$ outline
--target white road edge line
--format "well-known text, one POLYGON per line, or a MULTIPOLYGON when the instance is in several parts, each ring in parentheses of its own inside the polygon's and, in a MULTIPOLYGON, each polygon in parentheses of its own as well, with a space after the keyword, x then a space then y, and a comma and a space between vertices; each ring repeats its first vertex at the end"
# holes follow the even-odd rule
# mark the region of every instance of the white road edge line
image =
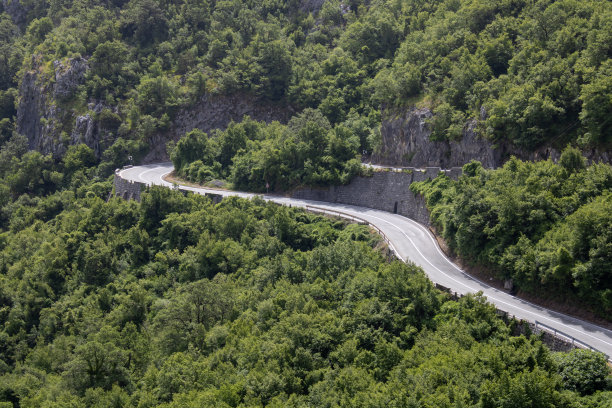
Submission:
MULTIPOLYGON (((612 346, 612 343, 603 340, 583 331, 559 322, 546 316, 540 316, 533 312, 511 304, 493 296, 485 295, 486 297, 508 306, 512 308, 520 310, 531 316, 536 316, 540 319, 547 320, 568 329, 589 337, 599 342, 612 346)), ((411 238, 398 226, 391 222, 371 214, 367 216, 377 219, 390 225, 398 230, 409 240, 413 247, 425 261, 435 269, 448 278, 471 291, 478 291, 478 290, 458 280, 434 265, 419 249, 411 238)), ((498 290, 477 279, 472 277, 452 262, 441 250, 429 231, 419 223, 407 217, 402 217, 425 233, 433 243, 436 250, 444 259, 448 263, 453 267, 470 278, 491 289, 498 290)), ((598 326, 592 324, 570 316, 541 307, 519 298, 509 295, 516 299, 542 309, 547 312, 553 314, 557 314, 577 321, 587 326, 595 327, 606 332, 612 332, 611 330, 598 326)), ((200 191, 206 193, 215 191, 202 188, 183 186, 179 185, 179 189, 196 192, 200 191)), ((172 169, 159 175, 158 178, 161 185, 171 186, 172 184, 162 179, 173 171, 172 169)), ((139 179, 148 184, 141 176, 160 167, 156 167, 144 171, 138 174, 139 179)), ((394 251, 403 262, 406 262, 399 254, 395 247, 392 243, 394 251)), ((246 194, 244 195, 252 198, 255 194, 246 194)), ((267 201, 274 201, 271 197, 267 201)), ((119 173, 122 177, 123 170, 119 173)), ((234 192, 227 192, 230 194, 234 192)))

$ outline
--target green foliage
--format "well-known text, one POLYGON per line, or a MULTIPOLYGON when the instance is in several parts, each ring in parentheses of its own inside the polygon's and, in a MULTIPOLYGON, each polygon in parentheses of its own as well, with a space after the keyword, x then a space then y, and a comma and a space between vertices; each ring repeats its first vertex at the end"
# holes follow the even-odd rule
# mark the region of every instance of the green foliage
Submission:
MULTIPOLYGON (((360 172, 359 153, 375 149, 379 142, 380 106, 420 103, 433 108, 433 138, 458 138, 467 119, 484 113, 481 128, 487 136, 530 148, 548 142, 606 146, 610 141, 610 4, 604 1, 374 1, 325 1, 318 11, 299 1, 203 1, 113 0, 109 2, 54 0, 43 2, 20 0, 27 13, 18 28, 7 13, 0 14, 0 405, 27 407, 342 406, 606 406, 611 394, 603 389, 601 357, 577 353, 553 357, 536 339, 514 338, 483 297, 475 294, 452 302, 436 290, 416 266, 386 261, 370 229, 254 200, 227 199, 217 205, 202 197, 155 187, 143 193, 141 204, 109 198, 113 170, 141 157, 154 135, 167 130, 178 111, 197 103, 204 94, 243 94, 299 112, 285 125, 244 120, 207 135, 195 129, 178 141, 170 154, 180 175, 199 182, 220 178, 254 191, 344 183, 360 172), (53 62, 81 56, 90 67, 74 101, 57 101, 64 133, 91 102, 96 107, 95 120, 105 142, 95 151, 84 145, 70 146, 61 158, 28 151, 27 138, 14 133, 19 80, 32 73, 52 106, 53 62)), ((587 301, 604 314, 612 310, 610 166, 585 164, 575 150, 568 149, 558 164, 512 161, 495 173, 470 162, 458 183, 443 177, 415 187, 426 195, 433 219, 458 253, 490 265, 525 290, 550 289, 587 301)))
MULTIPOLYGON (((367 124, 366 136, 360 135, 359 152, 370 152, 378 146, 376 135, 382 112, 414 105, 429 108, 435 113, 429 124, 434 140, 459 139, 469 119, 480 119, 475 131, 496 142, 509 142, 529 150, 544 144, 562 146, 571 142, 583 148, 606 148, 610 143, 610 37, 611 3, 602 0, 524 1, 441 0, 437 1, 324 1, 319 9, 311 8, 316 2, 247 1, 197 2, 182 0, 171 6, 156 0, 120 0, 107 2, 54 0, 50 2, 27 2, 27 14, 20 30, 5 12, 0 17, 0 92, 18 88, 21 77, 34 74, 52 105, 53 61, 68 64, 70 58, 81 57, 88 61, 89 68, 73 102, 55 101, 64 108, 62 120, 50 122, 57 134, 70 134, 75 115, 82 115, 88 103, 105 107, 98 115, 105 150, 118 138, 150 144, 154 135, 164 134, 180 112, 193 107, 205 95, 211 101, 219 94, 248 99, 291 114, 310 108, 320 111, 333 127, 349 121, 367 124)), ((191 170, 200 179, 217 178, 218 166, 204 162, 191 170)), ((8 139, 15 128, 11 108, 0 120, 2 140, 8 139)), ((316 180, 339 179, 333 174, 313 170, 316 180)), ((231 173, 221 160, 223 178, 231 173)), ((251 167, 241 159, 241 167, 251 167)))
POLYGON ((612 63, 609 58, 602 63, 600 71, 593 75, 593 81, 583 86, 580 97, 583 104, 582 110, 580 113, 580 119, 588 131, 585 136, 589 142, 607 145, 611 142, 612 133, 611 122, 606 112, 610 112, 612 108, 612 101, 610 97, 612 93, 612 63))
POLYGON ((578 392, 583 395, 587 394, 591 394, 596 391, 603 390, 606 386, 606 380, 611 374, 606 359, 601 353, 597 353, 586 350, 577 349, 566 353, 556 353, 552 355, 558 367, 558 371, 566 388, 578 392))
POLYGON ((586 166, 586 160, 578 150, 574 148, 568 146, 563 152, 559 160, 559 164, 570 174, 574 172, 584 170, 586 166))
POLYGON ((129 157, 132 156, 132 161, 137 160, 142 155, 146 148, 146 146, 142 141, 119 138, 118 137, 110 147, 103 152, 101 162, 98 167, 98 174, 102 177, 107 177, 115 171, 113 170, 120 168, 129 162, 129 157))
MULTIPOLYGON (((12 204, 11 229, 0 235, 0 401, 25 407, 42 406, 162 406, 166 407, 205 406, 434 406, 525 406, 604 406, 606 393, 583 399, 575 392, 562 389, 575 383, 601 389, 601 357, 581 354, 551 355, 538 340, 509 336, 509 329, 496 315, 494 307, 478 294, 452 302, 434 288, 419 268, 396 261, 390 262, 376 248, 380 240, 368 227, 330 219, 258 200, 227 199, 215 206, 205 197, 154 187, 143 195, 141 204, 113 198, 108 201, 93 197, 76 198, 69 190, 30 203, 23 197, 12 204), (569 359, 557 366, 552 360, 569 359)), ((87 149, 76 146, 68 157, 87 157, 87 149)))
POLYGON ((86 145, 82 144, 77 145, 73 145, 69 147, 63 159, 64 165, 64 169, 69 172, 73 172, 82 169, 90 168, 96 164, 96 159, 93 150, 86 145))
POLYGON ((178 175, 200 183, 216 179, 230 179, 236 188, 257 191, 265 191, 267 186, 273 190, 285 190, 301 185, 318 185, 343 184, 348 182, 362 170, 358 156, 360 144, 360 135, 355 132, 357 124, 353 122, 338 125, 332 129, 328 119, 317 110, 307 109, 292 119, 286 127, 276 122, 267 125, 246 118, 240 123, 231 123, 225 131, 215 133, 210 137, 198 130, 191 131, 176 143, 170 155, 178 175))
POLYGON ((538 369, 531 372, 524 372, 513 378, 503 377, 497 381, 487 382, 483 393, 481 407, 486 408, 501 407, 501 408, 524 407, 544 408, 547 407, 572 407, 572 402, 558 391, 558 381, 549 374, 538 369))
POLYGON ((17 90, 13 88, 9 88, 7 91, 0 90, 0 146, 10 139, 14 130, 14 119, 16 115, 16 108, 17 90))
POLYGON ((405 17, 408 24, 407 33, 390 66, 381 70, 374 81, 376 99, 391 104, 399 104, 420 93, 428 95, 443 117, 434 122, 434 137, 451 139, 457 135, 455 116, 460 127, 465 121, 462 116, 478 117, 482 107, 485 112, 483 135, 497 140, 504 139, 529 149, 557 138, 572 140, 579 136, 584 143, 595 145, 607 144, 609 121, 600 115, 610 103, 607 96, 609 55, 603 57, 601 42, 607 35, 604 21, 611 11, 609 4, 601 1, 585 2, 566 1, 508 2, 503 1, 485 2, 474 0, 457 2, 446 1, 423 5, 412 5, 405 17))
POLYGON ((91 58, 92 68, 92 75, 98 75, 102 78, 111 78, 121 73, 123 66, 127 61, 128 53, 129 51, 126 45, 119 41, 114 40, 98 44, 91 58))
POLYGON ((212 161, 215 155, 212 151, 212 142, 205 133, 197 129, 189 132, 182 138, 178 142, 169 154, 175 168, 180 171, 193 162, 199 160, 203 163, 212 164, 212 161))
POLYGON ((126 5, 121 14, 120 27, 123 36, 137 42, 139 45, 144 46, 164 40, 168 33, 168 21, 166 16, 159 4, 152 0, 130 0, 126 5))
MULTIPOLYGON (((70 189, 41 196, 0 196, 4 228, 0 236, 0 400, 25 406, 259 406, 263 405, 324 406, 363 404, 401 406, 412 404, 435 406, 455 404, 493 406, 508 404, 506 394, 526 406, 539 404, 603 406, 606 393, 583 399, 572 391, 571 380, 601 388, 600 375, 588 358, 579 358, 559 376, 547 350, 538 341, 509 337, 509 329, 480 295, 449 301, 436 290, 417 267, 387 260, 376 248, 380 239, 365 226, 341 222, 268 203, 229 198, 216 205, 203 197, 155 187, 144 193, 141 204, 106 198, 107 189, 95 183, 96 161, 88 146, 71 146, 58 168, 70 182, 70 189)), ((280 135, 291 134, 306 152, 328 138, 338 158, 344 151, 336 138, 359 138, 347 129, 359 129, 355 123, 333 127, 321 114, 313 111, 294 119, 287 128, 246 120, 208 138, 197 131, 178 142, 176 152, 204 151, 227 165, 251 143, 265 143, 266 132, 275 126, 280 135)), ((15 135, 0 151, 18 170, 6 166, 1 170, 10 176, 35 159, 25 152, 25 140, 15 135)), ((475 163, 470 177, 483 177, 487 173, 475 163)), ((35 168, 45 169, 45 157, 38 155, 35 168)), ((572 169, 570 179, 592 169, 572 169)), ((120 142, 114 149, 117 155, 126 147, 120 142)), ((451 183, 448 179, 436 179, 436 183, 451 183)))
MULTIPOLYGON (((0 15, 0 92, 16 86, 17 82, 15 76, 21 65, 23 57, 23 48, 21 44, 16 44, 14 39, 18 38, 19 29, 11 20, 8 14, 2 12, 0 15)), ((0 115, 0 118, 5 116, 0 115)))
POLYGON ((463 166, 463 176, 456 182, 442 176, 430 182, 412 184, 411 189, 425 195, 433 222, 440 228, 443 236, 456 252, 472 261, 488 265, 502 278, 511 278, 521 290, 553 293, 581 300, 604 317, 612 311, 612 287, 609 280, 612 219, 611 210, 612 167, 604 164, 585 165, 585 160, 576 149, 569 147, 562 153, 558 166, 549 161, 533 163, 525 162, 513 158, 498 170, 484 170, 478 161, 463 166))

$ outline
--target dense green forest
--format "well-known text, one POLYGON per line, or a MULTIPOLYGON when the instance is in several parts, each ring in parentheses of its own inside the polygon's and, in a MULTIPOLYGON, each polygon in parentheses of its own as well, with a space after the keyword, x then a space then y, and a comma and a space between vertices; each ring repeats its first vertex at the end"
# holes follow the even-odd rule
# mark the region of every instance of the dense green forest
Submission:
POLYGON ((584 159, 576 149, 569 148, 564 151, 558 165, 548 161, 532 163, 513 158, 500 169, 486 170, 476 161, 464 166, 464 175, 456 182, 442 175, 432 181, 413 184, 410 188, 425 195, 431 214, 432 223, 437 226, 451 248, 462 257, 477 263, 487 265, 502 278, 511 279, 518 288, 527 292, 552 294, 557 297, 578 299, 609 320, 612 309, 612 166, 605 164, 586 165, 584 159))
POLYGON ((515 336, 520 326, 500 320, 494 307, 477 295, 455 301, 435 289, 418 267, 389 260, 378 236, 366 226, 346 223, 255 200, 227 199, 214 206, 207 198, 156 187, 143 195, 141 203, 110 198, 109 166, 124 150, 99 162, 91 149, 83 145, 71 147, 60 164, 37 152, 28 152, 24 137, 14 137, 1 148, 0 216, 0 407, 183 407, 312 406, 519 407, 607 407, 612 396, 610 372, 602 355, 586 351, 552 353, 534 336, 515 336))
MULTIPOLYGON (((264 101, 279 101, 299 111, 309 108, 318 110, 334 126, 358 120, 366 124, 371 137, 360 137, 359 152, 374 149, 381 107, 417 105, 429 107, 436 113, 431 124, 434 139, 459 137, 468 117, 480 117, 479 134, 497 141, 508 140, 528 150, 542 144, 574 142, 584 146, 609 146, 612 133, 610 120, 612 84, 612 4, 606 0, 494 0, 414 0, 286 1, 274 0, 180 1, 140 0, 101 2, 94 0, 15 0, 1 3, 7 8, 0 16, 0 128, 5 141, 15 127, 15 104, 19 102, 18 86, 28 72, 36 74, 39 85, 55 82, 54 60, 70 67, 69 59, 86 58, 88 66, 83 83, 71 91, 47 96, 59 118, 49 124, 59 140, 69 140, 76 115, 91 114, 104 132, 104 140, 131 139, 145 150, 151 135, 165 130, 181 109, 196 104, 201 95, 250 94, 264 101), (91 111, 91 103, 105 107, 100 111, 91 111)), ((349 132, 341 132, 345 144, 355 136, 349 132)))
MULTIPOLYGON (((361 172, 359 154, 378 148, 380 122, 386 108, 415 106, 431 108, 433 139, 457 139, 469 118, 479 118, 478 132, 483 137, 529 149, 545 144, 608 148, 611 142, 612 80, 612 6, 608 0, 378 0, 321 1, 9 0, 0 2, 0 407, 505 407, 611 407, 612 379, 603 355, 587 351, 552 353, 520 323, 503 321, 482 295, 472 295, 456 300, 435 289, 418 267, 389 259, 385 246, 367 226, 347 223, 264 202, 231 198, 214 205, 208 198, 155 187, 144 193, 140 203, 112 198, 112 171, 147 152, 183 110, 197 105, 202 97, 247 96, 261 103, 275 103, 293 113, 287 124, 246 119, 209 134, 195 129, 167 147, 180 176, 199 182, 223 178, 237 188, 256 191, 344 183, 361 172), (17 110, 24 97, 19 88, 31 77, 42 107, 41 127, 66 147, 54 155, 31 150, 32 141, 17 132, 17 110), (76 116, 93 117, 100 136, 90 147, 71 140, 76 116), (70 71, 77 63, 85 69, 74 87, 57 88, 59 68, 70 71)), ((458 182, 442 177, 416 187, 427 199, 434 221, 457 254, 490 267, 525 291, 547 289, 582 300, 604 315, 612 312, 612 216, 612 169, 605 164, 586 166, 578 151, 565 151, 559 164, 512 161, 493 172, 471 162, 458 182)))
POLYGON ((202 183, 216 179, 227 180, 238 190, 265 191, 267 185, 269 189, 286 191, 299 185, 333 185, 348 183, 355 175, 364 173, 359 156, 360 135, 364 141, 368 136, 368 125, 358 118, 332 127, 329 122, 318 110, 307 109, 300 114, 293 117, 287 126, 274 122, 268 125, 245 118, 241 123, 231 123, 226 131, 217 131, 210 136, 197 129, 190 132, 172 146, 170 156, 178 175, 192 181, 202 183))
POLYGON ((498 317, 495 308, 476 294, 454 301, 435 289, 418 267, 386 259, 377 235, 365 226, 338 221, 257 200, 227 199, 214 206, 207 198, 154 187, 138 203, 114 198, 106 201, 96 196, 94 184, 85 192, 66 189, 43 198, 23 196, 3 210, 7 218, 0 236, 0 401, 1 406, 38 407, 251 407, 413 406, 418 407, 606 407, 611 398, 609 369, 602 355, 586 351, 552 353, 535 337, 511 336, 512 329, 498 317))

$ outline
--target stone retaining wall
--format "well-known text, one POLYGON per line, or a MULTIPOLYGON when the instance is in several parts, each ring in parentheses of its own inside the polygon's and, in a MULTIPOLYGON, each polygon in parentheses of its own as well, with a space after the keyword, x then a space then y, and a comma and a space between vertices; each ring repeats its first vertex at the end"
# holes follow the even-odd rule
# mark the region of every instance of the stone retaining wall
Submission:
POLYGON ((127 180, 124 179, 119 176, 119 171, 117 170, 114 177, 114 186, 115 196, 123 198, 127 200, 134 199, 132 200, 140 201, 141 196, 141 192, 146 189, 146 184, 144 183, 127 180))
MULTIPOLYGON (((117 197, 121 197, 127 200, 134 199, 132 200, 140 201, 142 192, 148 189, 146 183, 127 180, 123 179, 119 174, 119 170, 116 170, 114 177, 114 195, 117 197)), ((223 195, 211 193, 206 193, 205 196, 209 197, 215 204, 220 202, 223 198, 223 195)), ((182 191, 185 195, 188 191, 182 191)))
POLYGON ((291 194, 292 198, 312 200, 361 206, 401 214, 425 225, 429 225, 429 214, 422 196, 414 194, 409 188, 412 183, 435 178, 441 173, 446 173, 450 178, 457 179, 461 174, 461 168, 454 168, 450 170, 443 170, 438 167, 430 167, 423 169, 408 168, 400 170, 375 171, 371 177, 357 177, 347 185, 322 188, 303 188, 295 191, 291 194))
MULTIPOLYGON (((397 213, 411 218, 425 225, 429 225, 429 215, 422 197, 414 194, 408 189, 411 183, 435 178, 440 173, 444 171, 450 177, 456 179, 461 175, 461 168, 455 168, 445 171, 435 167, 423 169, 405 169, 401 171, 377 171, 370 177, 359 177, 355 179, 348 185, 317 189, 313 188, 304 188, 293 192, 291 196, 296 198, 355 205, 397 213)), ((518 320, 513 329, 513 335, 539 335, 542 342, 554 351, 568 351, 580 346, 571 341, 543 330, 534 323, 518 320)), ((141 193, 147 188, 146 184, 122 179, 116 170, 114 180, 115 196, 140 201, 141 193)), ((441 285, 435 284, 436 288, 450 293, 453 300, 460 299, 460 295, 441 285)), ((206 194, 216 203, 220 202, 224 197, 217 194, 206 194)), ((504 311, 498 310, 498 314, 507 321, 515 318, 510 316, 504 311)))

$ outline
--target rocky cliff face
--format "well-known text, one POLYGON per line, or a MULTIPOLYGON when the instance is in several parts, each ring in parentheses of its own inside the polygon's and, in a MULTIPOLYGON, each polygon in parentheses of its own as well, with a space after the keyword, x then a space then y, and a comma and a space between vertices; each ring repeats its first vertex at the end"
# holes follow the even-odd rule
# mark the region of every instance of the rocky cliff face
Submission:
MULTIPOLYGON (((97 156, 101 156, 102 152, 113 143, 115 136, 102 128, 95 117, 106 108, 116 113, 118 108, 109 106, 99 101, 91 101, 79 110, 69 107, 84 80, 89 67, 88 60, 81 58, 74 58, 64 62, 55 61, 52 77, 44 76, 38 68, 25 73, 20 86, 20 94, 17 115, 17 131, 27 137, 30 149, 37 150, 45 154, 62 155, 70 144, 84 143, 94 150, 97 156)), ((148 162, 167 160, 166 143, 170 140, 177 140, 187 132, 195 128, 208 132, 214 129, 224 129, 232 121, 241 121, 245 115, 257 120, 269 122, 275 120, 286 122, 293 111, 285 105, 264 103, 249 95, 214 96, 206 95, 196 105, 178 114, 168 130, 154 134, 149 140, 150 150, 144 161, 148 162)))
POLYGON ((93 128, 93 120, 88 117, 89 125, 83 126, 83 117, 74 118, 74 111, 59 107, 56 101, 66 101, 73 97, 82 83, 89 67, 87 61, 82 58, 69 59, 66 63, 55 61, 54 66, 53 80, 43 80, 42 75, 37 69, 31 70, 24 75, 19 90, 19 102, 17 112, 17 131, 27 137, 30 149, 35 149, 43 153, 62 154, 70 142, 77 143, 84 142, 99 152, 95 135, 83 136, 79 132, 88 127, 93 128), (62 124, 66 122, 74 124, 71 137, 61 134, 62 124))
POLYGON ((54 61, 53 65, 55 72, 55 83, 53 87, 53 94, 56 99, 68 100, 74 96, 79 85, 84 82, 85 75, 89 67, 87 60, 80 58, 69 59, 67 66, 59 61, 54 61))
POLYGON ((427 122, 433 116, 431 111, 426 108, 414 108, 402 113, 385 112, 384 119, 381 126, 382 148, 379 154, 374 155, 373 160, 380 164, 399 166, 411 166, 418 167, 437 166, 445 168, 461 166, 473 159, 480 160, 486 167, 495 167, 501 160, 499 151, 494 149, 490 142, 478 138, 475 131, 476 121, 470 121, 466 126, 462 140, 458 141, 430 141, 431 130, 427 122))
MULTIPOLYGON (((484 167, 493 168, 500 167, 509 158, 513 155, 524 160, 545 160, 550 158, 555 161, 560 157, 561 152, 557 149, 549 147, 543 147, 534 151, 525 151, 507 143, 494 144, 490 141, 479 137, 476 129, 478 121, 474 118, 467 122, 464 128, 462 140, 456 141, 430 141, 431 130, 427 122, 434 115, 428 108, 413 108, 403 112, 391 111, 384 111, 381 128, 382 144, 380 151, 372 156, 372 163, 392 166, 413 167, 419 167, 438 166, 444 168, 462 166, 472 160, 479 160, 484 167)), ((610 162, 612 158, 609 153, 591 150, 583 152, 587 158, 593 161, 599 161, 610 162)), ((482 120, 487 112, 481 112, 482 120)))
POLYGON ((30 149, 37 149, 42 143, 42 135, 44 130, 40 120, 46 115, 45 100, 45 89, 38 82, 38 76, 35 71, 31 71, 24 74, 19 91, 20 97, 17 113, 17 131, 27 137, 30 149))
POLYGON ((169 130, 157 134, 150 138, 149 142, 151 150, 144 159, 144 163, 149 163, 169 159, 166 150, 166 143, 170 140, 176 141, 186 133, 196 128, 206 132, 216 129, 225 129, 231 121, 240 122, 246 115, 256 120, 268 122, 277 121, 285 124, 294 112, 290 106, 263 102, 252 96, 245 94, 236 94, 228 96, 218 95, 219 96, 205 95, 192 107, 178 114, 169 130))

